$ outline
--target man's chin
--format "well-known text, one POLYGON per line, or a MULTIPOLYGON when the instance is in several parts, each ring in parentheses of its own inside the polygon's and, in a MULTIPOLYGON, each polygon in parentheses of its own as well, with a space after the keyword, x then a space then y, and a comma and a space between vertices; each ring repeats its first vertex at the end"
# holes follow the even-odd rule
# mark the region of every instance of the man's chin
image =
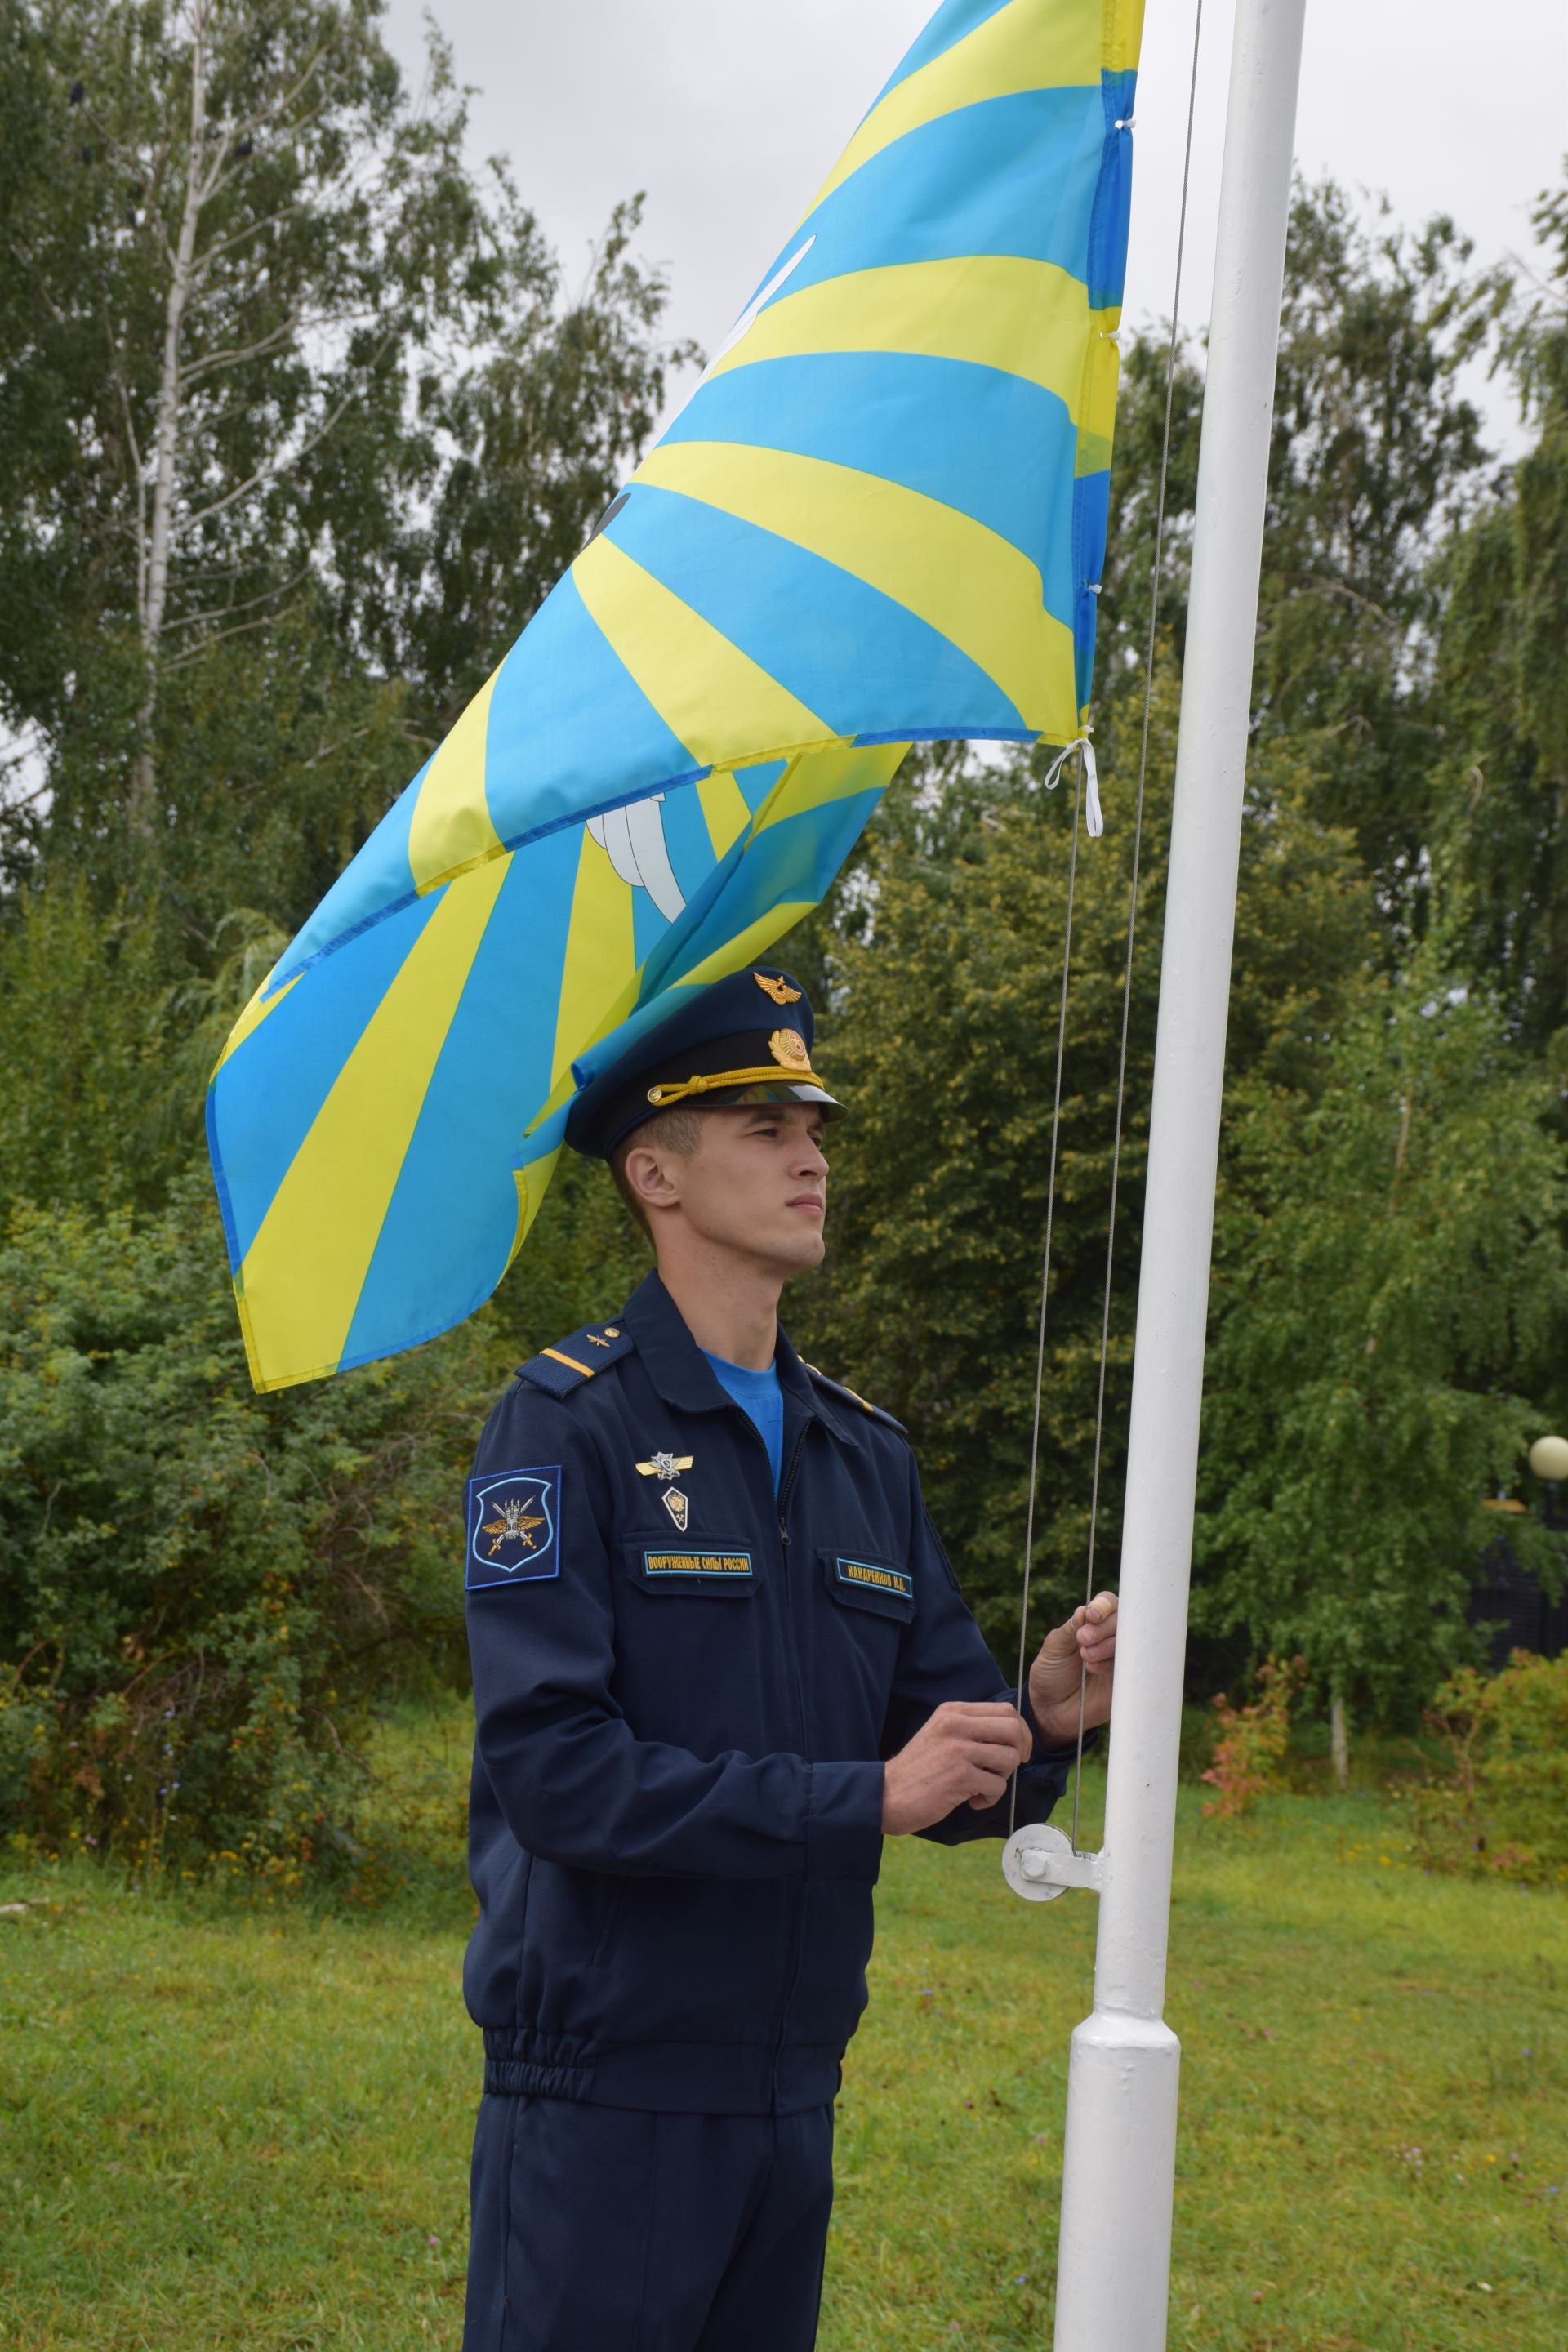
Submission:
POLYGON ((826 1255, 826 1240, 819 1225, 809 1231, 802 1231, 782 1236, 772 1255, 779 1267, 786 1276, 815 1270, 822 1264, 826 1255))

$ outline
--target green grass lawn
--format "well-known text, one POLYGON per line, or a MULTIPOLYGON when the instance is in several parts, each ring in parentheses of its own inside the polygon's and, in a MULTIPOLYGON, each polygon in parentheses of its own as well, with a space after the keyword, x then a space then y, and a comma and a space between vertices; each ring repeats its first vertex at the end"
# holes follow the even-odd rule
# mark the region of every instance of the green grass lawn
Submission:
MULTIPOLYGON (((462 2013, 458 1968, 470 1906, 454 1837, 464 1764, 460 1719, 427 1719, 387 1736, 378 1841, 397 1885, 364 1916, 185 1893, 134 1894, 91 1869, 0 1875, 0 2344, 6 2352, 358 2352, 458 2343, 477 2040, 462 2013)), ((1171 2345, 1222 2352, 1563 2352, 1568 2338, 1568 1914, 1562 1896, 1426 1877, 1404 1860, 1397 1813, 1374 1798, 1275 1800, 1246 1832, 1204 1824, 1184 1791, 1168 2011, 1185 2045, 1171 2345)), ((1090 1996, 1094 1898, 1025 1906, 1005 1891, 991 1845, 951 1853, 906 1841, 887 1856, 870 2015, 850 2054, 839 2118, 839 2191, 822 2336, 825 2352, 974 2351, 1048 2343, 1066 2047, 1090 1996)))

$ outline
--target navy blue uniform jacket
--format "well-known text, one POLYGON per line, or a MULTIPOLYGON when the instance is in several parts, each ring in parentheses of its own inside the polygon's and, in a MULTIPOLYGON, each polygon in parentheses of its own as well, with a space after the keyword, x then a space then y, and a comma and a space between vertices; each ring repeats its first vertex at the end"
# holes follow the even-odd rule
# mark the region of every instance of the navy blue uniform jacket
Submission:
MULTIPOLYGON (((806 1368, 782 1337, 777 1356, 785 1411, 784 1480, 777 1496, 763 1441, 720 1385, 657 1276, 647 1278, 620 1318, 526 1366, 487 1423, 468 1492, 468 1609, 477 1717, 469 1864, 480 1909, 464 1969, 467 2005, 484 2033, 487 2090, 715 2115, 798 2111, 830 2102, 864 2000, 881 1842, 882 1765, 944 1700, 1008 1696, 924 1509, 912 1453, 896 1423, 806 1368), (652 1468, 658 1454, 691 1461, 671 1477, 652 1468)), ((1019 1779, 1018 1820, 1044 1820, 1066 1785, 1068 1757, 1038 1751, 1019 1779)), ((1005 1831, 1005 1801, 991 1812, 963 1808, 928 1833, 950 1843, 1005 1831)))

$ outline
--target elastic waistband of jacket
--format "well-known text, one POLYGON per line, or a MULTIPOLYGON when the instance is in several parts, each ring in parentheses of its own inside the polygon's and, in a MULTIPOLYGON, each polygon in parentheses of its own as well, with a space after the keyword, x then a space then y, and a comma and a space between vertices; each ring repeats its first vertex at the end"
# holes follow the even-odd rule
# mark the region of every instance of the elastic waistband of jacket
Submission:
POLYGON ((507 2097, 548 2097, 635 2109, 707 2114, 795 2113, 830 2105, 837 2094, 842 2052, 839 2046, 708 2043, 595 2044, 568 2038, 485 2029, 484 2094, 507 2097))

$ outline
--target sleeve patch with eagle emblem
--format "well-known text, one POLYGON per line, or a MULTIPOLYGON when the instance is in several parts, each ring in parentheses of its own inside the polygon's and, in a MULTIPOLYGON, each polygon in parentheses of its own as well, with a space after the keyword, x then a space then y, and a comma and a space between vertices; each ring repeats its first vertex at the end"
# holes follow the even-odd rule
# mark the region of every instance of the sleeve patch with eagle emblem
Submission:
POLYGON ((470 1477, 468 1486, 465 1588, 469 1591, 553 1579, 560 1575, 559 1531, 562 1470, 557 1466, 544 1466, 498 1474, 485 1473, 470 1477))

